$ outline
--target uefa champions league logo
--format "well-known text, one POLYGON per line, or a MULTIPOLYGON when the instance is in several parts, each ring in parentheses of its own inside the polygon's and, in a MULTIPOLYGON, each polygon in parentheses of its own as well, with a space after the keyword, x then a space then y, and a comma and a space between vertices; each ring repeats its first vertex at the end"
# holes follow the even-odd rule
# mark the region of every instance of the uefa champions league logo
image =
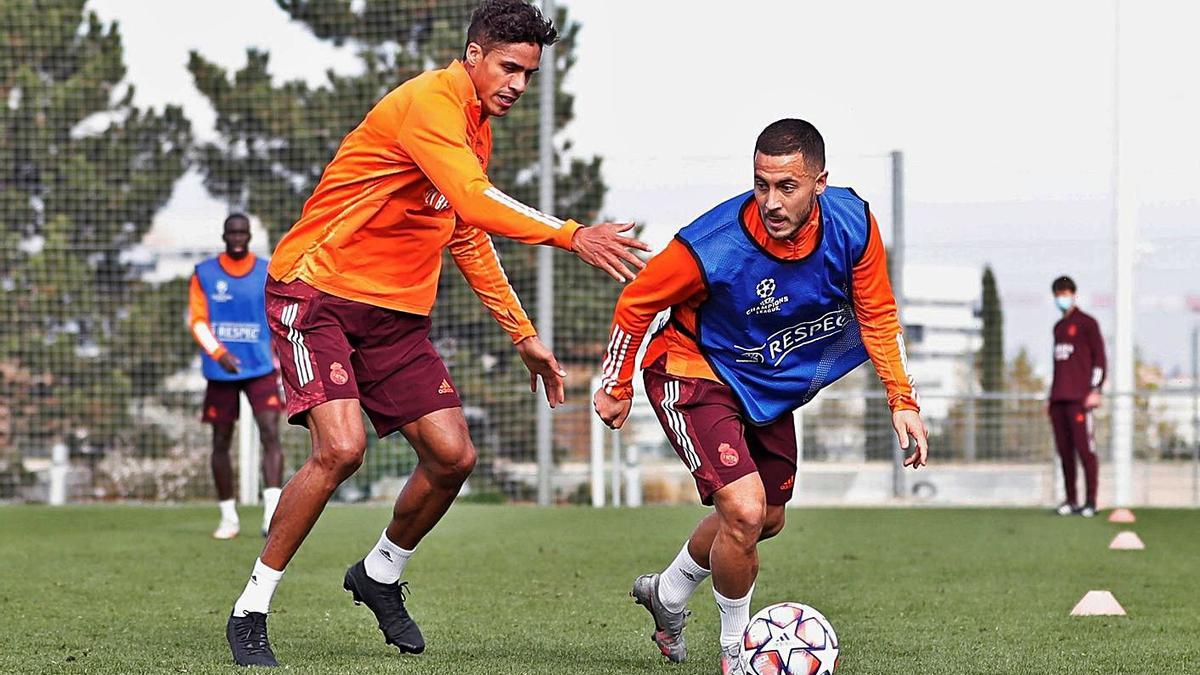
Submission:
POLYGON ((217 302, 225 302, 233 299, 233 297, 228 291, 229 289, 229 285, 227 281, 222 279, 217 281, 215 285, 215 293, 210 297, 217 302))
POLYGON ((789 296, 784 296, 777 298, 774 295, 777 289, 776 282, 773 278, 763 278, 756 286, 756 294, 761 298, 760 302, 746 311, 746 315, 751 315, 772 313, 780 311, 781 305, 789 301, 789 296))

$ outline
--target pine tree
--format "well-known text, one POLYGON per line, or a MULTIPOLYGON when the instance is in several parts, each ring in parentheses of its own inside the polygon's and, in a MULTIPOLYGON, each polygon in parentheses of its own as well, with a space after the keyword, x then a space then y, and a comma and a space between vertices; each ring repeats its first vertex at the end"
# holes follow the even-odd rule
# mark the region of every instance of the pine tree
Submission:
MULTIPOLYGON (((196 85, 216 109, 219 139, 201 148, 200 163, 209 191, 258 215, 275 241, 292 225, 345 134, 360 122, 372 105, 395 86, 429 68, 443 67, 463 53, 466 26, 477 3, 445 0, 275 0, 281 9, 308 27, 317 38, 355 47, 361 60, 362 74, 345 76, 328 73, 322 86, 272 81, 268 53, 249 49, 246 65, 232 75, 194 51, 188 64, 196 85)), ((513 452, 528 452, 533 446, 533 406, 541 404, 527 393, 527 376, 506 335, 493 323, 447 257, 434 314, 434 339, 450 367, 466 403, 489 410, 493 423, 503 423, 513 452)), ((563 363, 594 367, 602 360, 611 312, 620 289, 604 275, 559 252, 556 257, 556 354, 563 363)), ((507 117, 492 120, 494 150, 488 171, 491 181, 523 203, 537 205, 538 83, 537 78, 507 117)), ((555 214, 588 223, 596 218, 605 192, 599 157, 565 159, 571 143, 558 139, 555 214)), ((497 237, 495 243, 510 280, 535 322, 537 249, 497 237)), ((562 37, 554 50, 557 74, 555 130, 560 132, 573 118, 573 96, 561 87, 575 61, 574 51, 580 27, 560 8, 555 21, 562 37)), ((587 379, 571 377, 575 396, 586 396, 587 379)))
MULTIPOLYGON (((990 266, 985 266, 982 278, 981 308, 982 328, 982 343, 977 362, 981 388, 984 394, 1001 394, 1005 389, 1005 367, 1003 337, 1003 312, 994 274, 990 266)), ((976 425, 976 448, 984 457, 999 456, 1002 450, 1003 437, 1001 427, 1003 406, 1000 400, 985 398, 979 401, 976 425)))
MULTIPOLYGON (((121 37, 117 24, 105 24, 84 8, 84 0, 0 0, 0 94, 7 105, 0 105, 0 371, 0 413, 8 413, 13 426, 7 449, 40 452, 60 440, 101 452, 118 447, 136 447, 155 432, 138 424, 135 401, 158 387, 164 376, 185 364, 190 356, 182 326, 184 289, 146 286, 123 254, 141 239, 185 168, 191 128, 178 107, 147 111, 133 106, 133 88, 120 84, 125 74, 121 37)), ((5 439, 0 436, 0 465, 4 461, 5 439)), ((154 442, 138 449, 154 452, 154 442)))

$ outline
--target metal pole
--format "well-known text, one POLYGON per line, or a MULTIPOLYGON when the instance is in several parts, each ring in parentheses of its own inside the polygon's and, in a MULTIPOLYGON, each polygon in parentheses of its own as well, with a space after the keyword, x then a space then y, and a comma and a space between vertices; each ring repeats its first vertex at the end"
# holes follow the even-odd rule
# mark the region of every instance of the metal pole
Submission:
MULTIPOLYGON (((904 288, 904 270, 905 248, 904 213, 903 151, 891 151, 892 187, 892 208, 893 228, 891 280, 901 325, 903 326, 904 288)), ((893 449, 893 496, 897 498, 904 497, 906 489, 903 471, 904 451, 897 442, 893 449)))
POLYGON ((1115 344, 1113 382, 1115 391, 1112 427, 1116 506, 1129 506, 1133 496, 1132 475, 1134 426, 1133 421, 1133 398, 1135 387, 1133 324, 1133 290, 1136 241, 1137 209, 1133 170, 1128 151, 1132 146, 1121 124, 1123 108, 1126 104, 1121 95, 1121 42, 1120 27, 1121 1, 1114 0, 1114 34, 1113 177, 1114 183, 1113 196, 1115 292, 1115 344))
POLYGON ((622 506, 622 461, 623 450, 621 441, 620 432, 612 429, 609 433, 611 441, 612 452, 611 459, 611 500, 612 506, 617 507, 622 506))
POLYGON ((1192 382, 1193 414, 1192 418, 1193 478, 1194 504, 1200 506, 1200 326, 1193 327, 1191 356, 1192 366, 1192 382))
MULTIPOLYGON (((605 441, 608 436, 606 427, 599 417, 593 414, 588 416, 591 420, 590 429, 590 465, 591 499, 593 507, 603 507, 605 503, 605 479, 604 472, 605 450, 605 441)), ((592 379, 590 392, 598 389, 602 380, 601 375, 596 375, 592 379)))
MULTIPOLYGON (((555 113, 556 73, 555 50, 552 44, 543 48, 542 65, 539 75, 539 209, 546 213, 555 213, 554 159, 555 149, 553 144, 555 113)), ((538 250, 537 295, 538 336, 548 349, 554 350, 554 258, 552 249, 546 245, 538 250)), ((546 404, 539 404, 537 409, 536 428, 536 448, 538 468, 538 504, 544 506, 552 503, 553 439, 553 424, 552 411, 546 404)), ((542 13, 552 20, 555 15, 555 4, 553 0, 542 0, 542 13)))

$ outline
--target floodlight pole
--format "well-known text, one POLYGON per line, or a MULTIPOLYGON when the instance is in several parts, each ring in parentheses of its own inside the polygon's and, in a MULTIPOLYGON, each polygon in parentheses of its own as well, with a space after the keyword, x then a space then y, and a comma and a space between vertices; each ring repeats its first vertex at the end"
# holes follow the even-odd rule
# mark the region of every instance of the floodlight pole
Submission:
MULTIPOLYGON (((905 242, 904 221, 904 207, 903 152, 896 149, 890 153, 891 161, 892 193, 892 211, 893 227, 891 281, 898 312, 898 318, 903 328, 903 315, 905 302, 903 281, 904 277, 905 242)), ((906 482, 903 470, 904 452, 897 441, 893 448, 893 497, 902 499, 906 493, 906 482)))
POLYGON ((1200 506, 1200 326, 1194 326, 1192 331, 1191 350, 1192 400, 1192 430, 1193 480, 1194 504, 1200 506))
POLYGON ((1121 94, 1121 1, 1114 0, 1113 116, 1113 199, 1115 294, 1115 344, 1113 378, 1112 456, 1114 469, 1116 506, 1127 507, 1132 501, 1133 425, 1133 400, 1136 387, 1135 375, 1133 325, 1133 295, 1137 216, 1136 186, 1129 155, 1130 145, 1127 131, 1121 124, 1125 102, 1121 94))
MULTIPOLYGON (((555 116, 556 72, 555 49, 553 45, 543 47, 539 83, 539 209, 551 215, 555 212, 554 129, 555 116)), ((537 290, 537 327, 539 338, 550 351, 554 350, 554 252, 548 245, 538 249, 537 290)), ((537 406, 536 429, 536 451, 538 472, 537 501, 539 505, 550 505, 553 501, 552 483, 553 461, 553 424, 552 411, 545 402, 539 402, 537 406)), ((555 0, 543 0, 541 9, 544 16, 552 20, 555 18, 555 0)))

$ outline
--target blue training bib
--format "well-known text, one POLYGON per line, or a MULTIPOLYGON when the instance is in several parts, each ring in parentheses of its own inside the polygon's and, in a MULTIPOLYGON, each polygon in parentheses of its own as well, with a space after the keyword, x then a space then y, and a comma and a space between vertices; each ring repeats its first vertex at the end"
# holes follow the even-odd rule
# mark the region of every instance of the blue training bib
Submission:
POLYGON ((819 240, 813 252, 801 260, 784 260, 771 255, 752 238, 740 215, 753 196, 749 191, 723 203, 681 230, 676 237, 690 250, 702 272, 709 297, 697 308, 697 345, 719 377, 732 389, 753 424, 768 424, 810 401, 818 392, 869 359, 853 309, 852 269, 866 251, 870 231, 868 205, 850 189, 829 186, 818 198, 820 207, 819 240))
POLYGON ((205 294, 212 328, 216 337, 240 362, 240 371, 235 374, 228 373, 213 359, 202 352, 202 368, 204 376, 210 380, 228 381, 249 379, 268 374, 274 370, 265 305, 265 284, 267 277, 267 261, 257 259, 251 272, 241 277, 229 275, 221 266, 217 258, 210 258, 196 266, 196 275, 205 294))

